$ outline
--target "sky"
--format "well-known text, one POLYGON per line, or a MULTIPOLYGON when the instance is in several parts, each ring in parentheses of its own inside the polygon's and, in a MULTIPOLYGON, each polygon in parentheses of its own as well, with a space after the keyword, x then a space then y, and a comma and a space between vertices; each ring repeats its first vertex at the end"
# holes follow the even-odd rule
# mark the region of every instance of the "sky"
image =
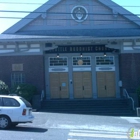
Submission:
MULTIPOLYGON (((0 0, 0 10, 5 10, 18 11, 32 11, 39 7, 48 0, 29 0, 31 1, 27 0, 0 0), (21 4, 22 3, 28 3, 28 4, 21 4), (18 4, 13 4, 15 3, 20 3, 18 4), (32 3, 34 4, 29 4, 30 3, 32 3)), ((5 18, 1 18, 4 17, 22 17, 22 18, 26 16, 29 13, 16 13, 12 14, 14 13, 2 12, 0 11, 0 34, 13 25, 21 19, 5 18)), ((137 15, 139 14, 140 16, 140 0, 111 0, 118 4, 124 7, 124 8, 137 15)))

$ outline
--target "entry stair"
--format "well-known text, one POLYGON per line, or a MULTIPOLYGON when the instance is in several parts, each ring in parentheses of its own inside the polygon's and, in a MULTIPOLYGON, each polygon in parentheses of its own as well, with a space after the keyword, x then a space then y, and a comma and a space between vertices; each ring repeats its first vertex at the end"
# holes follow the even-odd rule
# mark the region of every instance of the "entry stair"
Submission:
POLYGON ((118 99, 116 100, 112 99, 114 100, 110 99, 112 100, 46 100, 41 102, 41 111, 57 113, 65 113, 82 114, 100 115, 113 116, 136 116, 136 109, 135 112, 132 108, 132 105, 130 100, 126 99, 118 99))

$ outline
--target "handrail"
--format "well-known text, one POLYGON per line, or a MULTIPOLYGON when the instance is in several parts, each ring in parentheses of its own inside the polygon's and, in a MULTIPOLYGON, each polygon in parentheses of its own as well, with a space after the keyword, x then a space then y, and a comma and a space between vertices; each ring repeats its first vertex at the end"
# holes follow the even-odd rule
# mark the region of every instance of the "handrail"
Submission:
POLYGON ((41 93, 41 97, 40 101, 43 101, 44 97, 44 91, 43 89, 41 93))
POLYGON ((134 99, 131 97, 129 95, 126 89, 123 89, 123 96, 129 99, 131 99, 132 103, 133 110, 135 110, 134 103, 134 99))

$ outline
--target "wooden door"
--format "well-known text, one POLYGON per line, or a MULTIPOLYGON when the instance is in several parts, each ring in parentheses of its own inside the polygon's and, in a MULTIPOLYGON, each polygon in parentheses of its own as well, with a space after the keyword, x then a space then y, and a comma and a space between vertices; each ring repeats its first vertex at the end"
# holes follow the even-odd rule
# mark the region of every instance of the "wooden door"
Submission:
POLYGON ((50 73, 50 90, 51 98, 56 99, 60 98, 60 86, 59 77, 59 73, 50 73))
POLYGON ((103 72, 97 72, 97 83, 98 95, 99 99, 101 97, 106 97, 107 95, 106 94, 105 83, 106 85, 105 77, 105 73, 103 72))
POLYGON ((83 97, 86 98, 92 98, 92 87, 91 80, 92 82, 91 78, 92 80, 91 73, 92 72, 83 72, 82 74, 83 88, 83 97))
POLYGON ((115 91, 115 72, 97 72, 97 83, 98 95, 99 99, 101 97, 115 97, 116 92, 115 91))
POLYGON ((106 87, 107 93, 107 97, 115 97, 115 73, 113 72, 106 72, 106 85, 107 89, 106 87))
POLYGON ((69 91, 68 84, 68 73, 64 73, 57 72, 53 73, 50 73, 50 90, 51 98, 53 99, 68 98, 69 98, 68 89, 69 91))
POLYGON ((83 89, 82 76, 82 72, 73 72, 73 79, 74 93, 74 98, 83 98, 83 89))
POLYGON ((63 73, 65 72, 61 73, 60 72, 59 78, 60 76, 60 97, 63 98, 69 98, 69 93, 68 95, 69 91, 68 93, 69 90, 68 85, 68 73, 63 73))
POLYGON ((74 98, 92 98, 92 87, 91 80, 92 82, 91 78, 92 80, 91 76, 91 72, 73 72, 73 79, 74 83, 73 81, 74 91, 74 98))

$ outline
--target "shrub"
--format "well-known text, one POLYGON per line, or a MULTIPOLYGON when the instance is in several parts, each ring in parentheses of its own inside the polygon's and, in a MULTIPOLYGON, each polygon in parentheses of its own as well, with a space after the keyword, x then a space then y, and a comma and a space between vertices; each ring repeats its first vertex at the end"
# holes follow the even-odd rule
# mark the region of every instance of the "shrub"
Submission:
POLYGON ((35 86, 28 84, 18 84, 20 85, 15 85, 17 86, 12 87, 11 92, 14 94, 18 94, 16 95, 20 96, 24 98, 30 102, 31 102, 34 94, 37 94, 37 90, 35 86))
POLYGON ((9 89, 7 85, 5 83, 5 81, 4 83, 1 79, 0 82, 0 93, 1 95, 5 95, 9 94, 9 89))

